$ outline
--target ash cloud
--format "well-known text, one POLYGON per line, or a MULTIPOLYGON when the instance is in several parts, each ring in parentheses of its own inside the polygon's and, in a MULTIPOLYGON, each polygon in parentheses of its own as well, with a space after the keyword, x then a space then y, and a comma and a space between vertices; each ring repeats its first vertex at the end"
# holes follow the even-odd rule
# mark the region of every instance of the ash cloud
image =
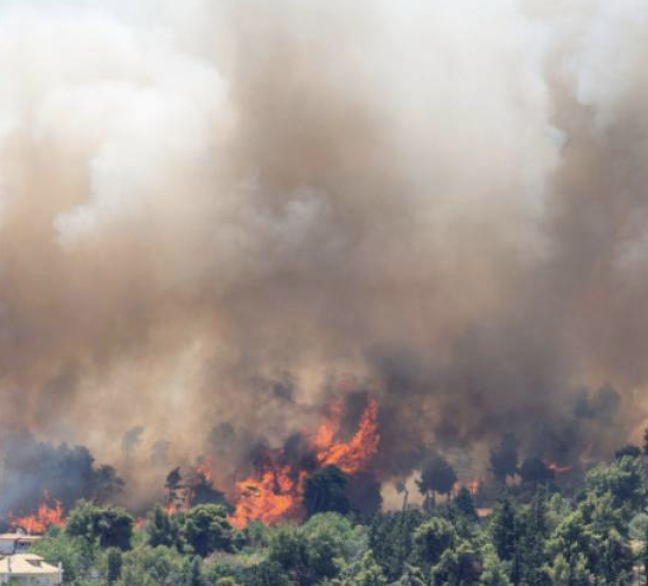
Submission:
POLYGON ((127 480, 136 493, 164 483, 161 462, 193 462, 200 454, 221 452, 220 476, 228 480, 256 442, 276 445, 314 425, 324 403, 349 376, 381 398, 381 474, 407 474, 430 447, 479 446, 509 429, 531 447, 539 434, 561 441, 578 420, 578 446, 599 434, 601 454, 642 427, 647 365, 642 354, 648 340, 645 166, 648 120, 644 109, 647 7, 639 0, 446 2, 414 0, 307 3, 285 0, 157 2, 36 0, 0 4, 0 393, 0 427, 11 431, 27 427, 43 439, 88 444, 101 460, 119 464, 129 455, 127 480), (616 389, 620 402, 602 437, 596 419, 573 414, 579 388, 599 389, 608 383, 616 389), (146 429, 135 449, 123 450, 118 439, 139 425, 146 429), (226 454, 214 445, 238 444, 226 454))

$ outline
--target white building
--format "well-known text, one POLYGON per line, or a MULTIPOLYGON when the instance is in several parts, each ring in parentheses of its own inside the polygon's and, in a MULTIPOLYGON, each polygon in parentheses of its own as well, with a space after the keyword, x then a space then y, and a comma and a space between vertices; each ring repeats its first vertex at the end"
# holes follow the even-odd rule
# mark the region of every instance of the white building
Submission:
POLYGON ((0 555, 9 555, 17 553, 24 553, 30 548, 32 544, 41 539, 41 536, 35 535, 30 535, 20 532, 13 533, 8 533, 0 534, 0 555))
POLYGON ((19 553, 0 557, 0 584, 4 584, 11 580, 15 580, 33 586, 60 586, 63 581, 63 571, 61 565, 54 566, 45 562, 40 556, 29 553, 19 553))

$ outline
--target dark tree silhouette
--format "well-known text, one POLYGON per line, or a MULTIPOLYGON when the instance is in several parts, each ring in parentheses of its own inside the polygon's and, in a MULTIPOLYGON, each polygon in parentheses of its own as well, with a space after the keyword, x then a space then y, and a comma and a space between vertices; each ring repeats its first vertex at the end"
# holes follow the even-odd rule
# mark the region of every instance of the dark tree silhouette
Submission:
POLYGON ((304 506, 309 516, 318 513, 330 511, 346 514, 350 509, 350 505, 346 490, 348 482, 348 476, 335 466, 328 466, 315 472, 305 481, 304 488, 304 506))
POLYGON ((442 494, 448 494, 452 489, 457 480, 456 474, 452 466, 439 454, 432 454, 425 463, 422 470, 420 479, 416 481, 420 492, 424 495, 428 495, 430 492, 442 494))
POLYGON ((490 467, 495 477, 504 485, 507 477, 511 477, 515 475, 517 471, 518 460, 517 441, 514 435, 510 433, 505 433, 499 444, 491 450, 490 457, 490 467))
POLYGON ((548 483, 554 480, 555 476, 555 472, 548 467, 540 458, 534 457, 526 459, 520 468, 519 473, 523 482, 536 485, 548 483))
POLYGON ((615 452, 615 459, 620 459, 625 456, 634 457, 640 457, 642 453, 641 449, 637 446, 630 444, 628 444, 615 452))

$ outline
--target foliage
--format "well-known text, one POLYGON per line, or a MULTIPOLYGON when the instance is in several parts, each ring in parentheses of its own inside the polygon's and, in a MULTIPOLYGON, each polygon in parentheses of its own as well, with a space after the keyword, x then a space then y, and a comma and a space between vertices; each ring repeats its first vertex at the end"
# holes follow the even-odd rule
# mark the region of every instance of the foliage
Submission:
MULTIPOLYGON (((140 542, 132 536, 132 517, 119 508, 82 502, 69 514, 67 529, 52 528, 33 550, 53 564, 63 563, 66 581, 77 586, 96 584, 119 586, 431 586, 625 586, 642 581, 636 567, 648 568, 648 519, 642 458, 626 454, 589 471, 580 490, 560 495, 556 486, 547 486, 537 462, 531 466, 541 472, 528 474, 522 486, 497 487, 500 497, 487 521, 478 519, 470 493, 464 489, 427 512, 416 509, 372 514, 365 518, 331 511, 311 514, 304 523, 270 527, 252 522, 244 531, 235 531, 228 522, 224 507, 206 503, 170 517, 159 505, 149 513, 146 532, 138 532, 140 542)), ((344 483, 338 469, 317 478, 314 502, 336 502, 344 483)), ((428 491, 441 492, 438 476, 428 475, 428 491)), ((437 472, 446 467, 438 462, 433 467, 437 472)), ((178 480, 172 476, 169 488, 178 480)))
POLYGON ((231 551, 232 547, 232 528, 227 520, 226 511, 222 505, 202 504, 191 509, 185 516, 182 531, 183 537, 197 555, 204 557, 217 550, 231 551))
POLYGON ((122 550, 130 549, 133 530, 134 519, 128 512, 121 508, 112 506, 100 507, 86 501, 81 501, 71 512, 67 519, 66 532, 73 537, 80 537, 91 543, 97 543, 101 548, 116 547, 122 550))
POLYGON ((176 516, 170 515, 157 503, 147 518, 146 530, 148 542, 153 548, 161 545, 169 547, 181 547, 181 541, 180 528, 176 516))

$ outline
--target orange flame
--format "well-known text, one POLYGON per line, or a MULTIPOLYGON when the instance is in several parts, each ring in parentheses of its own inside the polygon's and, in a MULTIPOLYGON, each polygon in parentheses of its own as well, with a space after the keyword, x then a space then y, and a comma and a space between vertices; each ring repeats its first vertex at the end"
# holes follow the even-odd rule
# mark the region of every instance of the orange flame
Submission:
MULTIPOLYGON (((236 484, 237 501, 235 511, 229 519, 233 526, 243 529, 251 520, 259 520, 268 525, 276 524, 281 519, 298 517, 301 513, 301 499, 307 472, 295 469, 289 464, 276 464, 283 452, 277 451, 270 454, 267 462, 262 469, 248 478, 236 484)), ((377 429, 378 403, 374 400, 370 399, 361 419, 358 430, 348 443, 334 441, 339 430, 343 413, 342 401, 336 401, 329 407, 329 416, 320 426, 316 434, 310 441, 319 468, 334 464, 347 474, 352 474, 363 469, 377 452, 379 437, 377 429)))
POLYGON ((212 483, 214 476, 212 470, 213 464, 212 459, 210 456, 201 458, 196 468, 195 473, 209 483, 212 483))
POLYGON ((44 499, 39 505, 36 513, 32 515, 21 517, 14 516, 11 512, 8 515, 8 521, 11 527, 23 529, 27 534, 40 534, 45 533, 50 526, 65 527, 63 507, 59 501, 53 501, 48 493, 44 493, 44 499))

